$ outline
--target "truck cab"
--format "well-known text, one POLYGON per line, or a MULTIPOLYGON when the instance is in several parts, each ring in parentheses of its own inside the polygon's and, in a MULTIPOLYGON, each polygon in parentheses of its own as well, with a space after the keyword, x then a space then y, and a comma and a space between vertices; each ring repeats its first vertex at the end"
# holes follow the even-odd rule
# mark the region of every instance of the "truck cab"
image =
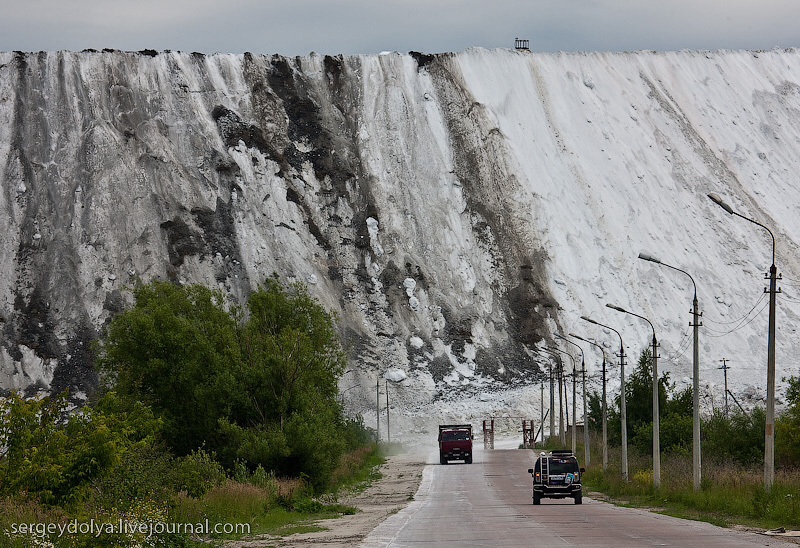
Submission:
POLYGON ((581 477, 586 469, 580 467, 578 462, 571 450, 555 450, 551 452, 541 452, 536 461, 534 468, 528 470, 533 479, 533 505, 539 505, 542 498, 573 498, 575 504, 582 504, 582 488, 581 477))
POLYGON ((467 464, 471 464, 473 459, 473 444, 472 425, 440 425, 438 438, 440 459, 440 464, 446 464, 452 460, 462 460, 467 464))

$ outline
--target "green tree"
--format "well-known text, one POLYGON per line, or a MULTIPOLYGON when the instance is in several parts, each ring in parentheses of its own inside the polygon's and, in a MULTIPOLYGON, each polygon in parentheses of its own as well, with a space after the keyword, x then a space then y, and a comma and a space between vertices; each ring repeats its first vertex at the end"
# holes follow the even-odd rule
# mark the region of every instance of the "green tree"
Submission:
POLYGON ((136 307, 114 318, 101 352, 101 362, 116 390, 132 400, 142 400, 164 419, 164 439, 179 456, 201 448, 214 452, 229 469, 242 462, 252 469, 260 466, 280 474, 307 475, 315 487, 323 487, 352 437, 338 400, 338 381, 347 360, 339 344, 333 317, 316 302, 301 284, 285 286, 272 278, 250 296, 246 307, 226 309, 224 296, 199 286, 180 286, 159 282, 135 289, 136 307))
POLYGON ((179 455, 184 455, 207 444, 213 445, 218 419, 228 415, 233 404, 240 394, 235 371, 240 358, 236 321, 224 307, 225 299, 219 292, 213 292, 201 286, 182 286, 157 281, 134 289, 135 307, 115 317, 102 347, 101 368, 110 375, 114 387, 121 395, 145 402, 164 420, 164 434, 171 448, 179 455))
POLYGON ((309 295, 301 283, 286 287, 274 280, 268 280, 262 288, 251 296, 248 302, 249 317, 241 332, 245 382, 256 388, 242 410, 243 416, 237 417, 238 422, 267 423, 266 417, 277 417, 281 431, 287 418, 296 412, 308 409, 338 408, 338 379, 344 371, 346 360, 335 331, 333 318, 309 295))
POLYGON ((775 439, 776 445, 775 449, 777 462, 784 466, 796 467, 800 459, 800 378, 792 376, 782 379, 788 383, 786 394, 786 400, 788 407, 776 420, 776 434, 775 439))
MULTIPOLYGON (((650 452, 652 448, 652 411, 653 393, 651 349, 647 346, 641 354, 634 371, 626 377, 626 405, 628 438, 629 444, 644 452, 650 452)), ((670 384, 668 374, 662 372, 659 378, 659 397, 660 439, 662 451, 685 450, 692 438, 692 389, 687 388, 676 393, 674 386, 670 384)), ((609 444, 619 446, 621 442, 620 394, 608 403, 608 436, 609 444)), ((601 429, 601 398, 596 392, 589 395, 589 415, 590 425, 597 429, 601 429)))
POLYGON ((292 475, 307 473, 317 487, 321 487, 330 476, 346 446, 344 436, 345 424, 338 396, 338 379, 345 369, 346 359, 334 327, 334 318, 315 301, 301 283, 285 287, 275 280, 269 280, 248 299, 248 317, 241 330, 243 382, 252 387, 245 402, 231 418, 240 427, 254 427, 264 434, 258 437, 251 436, 239 449, 237 456, 255 464, 268 464, 292 475), (270 455, 268 460, 253 458, 258 454, 270 455))

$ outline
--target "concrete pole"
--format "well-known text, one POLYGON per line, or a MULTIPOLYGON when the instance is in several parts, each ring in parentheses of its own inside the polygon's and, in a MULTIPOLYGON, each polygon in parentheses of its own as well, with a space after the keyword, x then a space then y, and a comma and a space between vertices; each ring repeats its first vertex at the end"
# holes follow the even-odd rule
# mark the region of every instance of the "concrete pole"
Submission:
MULTIPOLYGON (((545 417, 544 400, 544 385, 543 381, 540 385, 540 404, 541 414, 540 429, 541 427, 543 442, 544 440, 544 421, 545 417)), ((534 442, 537 440, 534 438, 534 442)))
POLYGON ((620 367, 621 389, 620 411, 621 417, 621 441, 622 445, 621 452, 621 463, 623 480, 627 482, 629 480, 628 467, 628 452, 627 429, 626 394, 625 373, 624 348, 621 336, 620 337, 620 367))
POLYGON ((767 380, 767 392, 765 432, 764 469, 764 485, 767 492, 771 491, 774 481, 774 420, 775 386, 775 353, 776 335, 775 331, 776 295, 779 291, 777 287, 777 269, 775 264, 776 250, 775 236, 768 227, 750 218, 736 212, 716 194, 712 193, 707 196, 730 214, 737 216, 759 226, 768 232, 772 240, 772 263, 768 272, 769 284, 769 314, 768 337, 767 380))
POLYGON ((552 440, 556 435, 555 422, 555 380, 552 365, 552 361, 549 361, 550 367, 549 371, 550 379, 550 394, 549 417, 549 436, 552 440))
POLYGON ((558 369, 559 391, 559 439, 562 447, 566 445, 566 435, 564 421, 564 405, 563 401, 564 397, 563 374, 563 362, 560 362, 558 369))
MULTIPOLYGON (((600 323, 586 316, 580 316, 583 320, 613 331, 618 335, 620 342, 620 377, 621 383, 620 408, 622 448, 621 463, 623 481, 628 481, 628 459, 626 397, 626 392, 624 362, 625 357, 623 340, 621 334, 615 329, 609 326, 600 323)), ((604 397, 603 401, 604 417, 604 447, 607 447, 605 440, 606 410, 605 401, 605 354, 603 354, 604 358, 603 362, 604 380, 604 397)), ((607 453, 605 457, 607 460, 607 453)))
POLYGON ((587 406, 586 383, 586 370, 585 365, 582 360, 582 391, 584 418, 584 439, 585 453, 584 457, 585 467, 587 468, 591 465, 590 458, 590 443, 587 406))
POLYGON ((774 412, 775 404, 775 354, 776 336, 775 329, 777 282, 777 271, 774 261, 774 236, 773 238, 773 263, 770 268, 769 275, 769 314, 768 339, 767 386, 766 419, 765 430, 765 448, 764 457, 765 461, 764 472, 764 483, 766 491, 771 491, 774 481, 774 434, 775 416, 774 412))
POLYGON ((386 395, 386 399, 387 421, 387 443, 391 443, 390 428, 390 420, 389 415, 390 413, 389 404, 388 381, 387 379, 385 383, 386 395))
POLYGON ((576 382, 577 372, 573 365, 572 384, 572 414, 573 418, 572 423, 572 437, 571 435, 572 450, 573 456, 576 452, 576 428, 577 424, 576 403, 576 382))
POLYGON ((693 328, 693 445, 693 473, 694 491, 699 493, 701 481, 701 457, 700 434, 699 399, 699 327, 703 324, 698 320, 700 316, 696 285, 692 276, 684 270, 665 263, 647 254, 640 253, 638 258, 655 263, 680 272, 688 276, 692 282, 694 290, 693 305, 693 309, 691 312, 693 316, 693 320, 690 324, 693 328))
POLYGON ((653 462, 654 486, 657 490, 661 485, 660 463, 660 425, 659 402, 658 364, 657 360, 658 354, 658 345, 655 332, 653 331, 652 348, 653 397, 653 462))
POLYGON ((376 442, 380 444, 380 404, 379 381, 379 377, 376 381, 376 442))
POLYGON ((607 428, 607 411, 606 378, 606 363, 604 350, 603 352, 602 373, 602 464, 604 473, 607 469, 608 465, 608 451, 607 428))
POLYGON ((700 314, 697 296, 695 291, 693 302, 693 320, 692 324, 693 328, 693 484, 694 492, 699 492, 701 488, 701 447, 699 403, 699 378, 700 374, 699 357, 699 331, 700 323, 699 318, 700 314))
POLYGON ((724 374, 725 399, 725 417, 728 418, 729 414, 728 390, 727 373, 728 368, 726 362, 729 361, 725 358, 720 360, 723 364, 721 368, 724 374))

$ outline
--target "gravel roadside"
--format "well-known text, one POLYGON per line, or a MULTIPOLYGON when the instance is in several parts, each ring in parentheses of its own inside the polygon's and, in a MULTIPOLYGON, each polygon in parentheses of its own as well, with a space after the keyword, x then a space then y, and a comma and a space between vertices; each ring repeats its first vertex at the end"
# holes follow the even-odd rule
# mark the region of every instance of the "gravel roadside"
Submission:
POLYGON ((322 547, 351 547, 358 544, 379 524, 389 516, 401 510, 412 500, 420 484, 427 456, 421 453, 412 452, 389 457, 380 468, 381 478, 365 490, 357 494, 341 496, 338 502, 360 509, 356 514, 318 521, 312 524, 325 528, 324 532, 300 533, 286 536, 260 535, 251 539, 226 542, 224 548, 250 548, 263 547, 286 548, 300 548, 309 546, 322 547))

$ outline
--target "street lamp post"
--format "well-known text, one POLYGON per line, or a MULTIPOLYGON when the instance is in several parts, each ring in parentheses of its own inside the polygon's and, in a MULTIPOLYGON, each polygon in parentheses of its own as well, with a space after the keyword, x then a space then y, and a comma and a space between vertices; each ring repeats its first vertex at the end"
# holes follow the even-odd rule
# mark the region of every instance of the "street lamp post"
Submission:
POLYGON ((688 272, 665 263, 647 254, 640 253, 639 258, 680 272, 688 276, 693 285, 694 291, 692 315, 693 339, 693 487, 695 492, 699 492, 701 485, 701 447, 699 405, 699 377, 700 373, 699 360, 699 328, 702 324, 699 319, 702 314, 699 309, 696 284, 693 278, 688 272))
POLYGON ((770 234, 772 241, 772 263, 768 272, 769 284, 769 312, 768 335, 767 380, 767 392, 765 432, 764 469, 764 482, 766 491, 771 491, 774 480, 774 430, 775 420, 774 416, 775 394, 775 345, 776 337, 775 328, 776 306, 776 294, 781 291, 777 288, 778 275, 775 260, 775 237, 771 230, 763 224, 736 212, 716 194, 712 193, 707 196, 730 214, 737 216, 765 229, 770 234))
POLYGON ((625 356, 622 336, 617 330, 609 326, 600 323, 586 316, 581 316, 581 319, 588 322, 615 332, 618 336, 620 341, 620 375, 621 383, 620 406, 621 432, 621 460, 622 476, 624 481, 628 482, 628 454, 627 431, 626 396, 624 360, 625 356))
MULTIPOLYGON (((555 403, 554 390, 555 379, 553 373, 552 366, 552 362, 548 360, 549 367, 550 387, 550 425, 550 429, 549 433, 552 438, 555 434, 555 416, 554 407, 555 403)), ((558 370, 562 369, 560 362, 560 357, 554 352, 546 348, 540 349, 546 352, 557 360, 556 365, 558 370)), ((561 397, 560 376, 557 372, 559 376, 559 397, 560 429, 563 430, 563 414, 561 408, 561 397)), ((559 430, 559 436, 562 434, 559 430)))
MULTIPOLYGON (((562 445, 566 445, 566 434, 564 426, 563 407, 562 401, 563 371, 563 364, 560 368, 559 383, 559 404, 560 440, 562 445)), ((557 348, 547 348, 546 350, 568 356, 572 362, 573 366, 573 373, 576 368, 575 360, 573 356, 567 352, 564 351, 557 348)), ((574 428, 573 430, 573 439, 574 437, 574 428)), ((574 396, 573 398, 573 405, 574 403, 574 396)), ((574 453, 575 447, 574 446, 573 450, 574 453)), ((574 439, 572 444, 574 445, 574 439)), ((574 416, 573 421, 574 423, 574 416)))
POLYGON ((659 488, 661 483, 660 472, 660 431, 659 408, 658 369, 657 361, 658 349, 658 345, 654 327, 651 321, 643 316, 628 311, 616 305, 606 304, 608 308, 637 317, 644 320, 650 325, 653 334, 652 341, 652 366, 653 388, 653 480, 655 488, 659 488))
POLYGON ((603 358, 602 365, 602 407, 601 411, 602 417, 602 463, 603 471, 606 471, 608 464, 607 420, 606 385, 606 357, 604 348, 600 345, 593 341, 579 336, 573 333, 569 333, 569 336, 593 345, 600 349, 603 358))
MULTIPOLYGON (((587 407, 586 396, 586 380, 585 355, 581 346, 559 334, 554 334, 554 336, 576 347, 581 351, 582 377, 582 389, 583 411, 584 418, 583 425, 584 451, 584 462, 587 469, 590 465, 590 450, 587 407)), ((575 433, 577 422, 575 400, 575 378, 573 378, 573 454, 575 450, 575 433)))

